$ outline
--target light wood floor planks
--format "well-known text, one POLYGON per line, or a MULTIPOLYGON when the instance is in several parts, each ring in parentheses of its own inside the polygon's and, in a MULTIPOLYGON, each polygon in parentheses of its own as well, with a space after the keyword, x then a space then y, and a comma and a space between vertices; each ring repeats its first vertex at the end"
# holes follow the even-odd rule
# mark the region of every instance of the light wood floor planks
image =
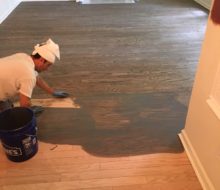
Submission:
POLYGON ((53 145, 40 142, 40 151, 34 158, 26 162, 20 163, 14 163, 10 162, 5 158, 1 156, 1 164, 0 168, 3 172, 0 176, 0 183, 3 187, 4 190, 25 189, 55 189, 59 190, 74 189, 109 189, 113 190, 118 189, 153 189, 157 190, 176 189, 185 190, 187 189, 200 190, 201 188, 194 173, 185 153, 173 154, 158 154, 122 157, 118 158, 105 158, 93 156, 88 154, 79 146, 58 145, 55 149, 53 145))
MULTIPOLYGON (((187 109, 206 25, 207 12, 193 1, 189 0, 142 0, 135 4, 105 5, 80 5, 73 2, 23 2, 17 8, 0 26, 0 56, 5 56, 19 51, 30 53, 34 45, 50 37, 61 45, 61 61, 56 64, 48 72, 41 74, 52 85, 58 88, 67 90, 79 109, 67 108, 46 108, 45 112, 38 118, 39 151, 35 157, 23 163, 15 163, 8 161, 0 147, 0 190, 51 190, 68 190, 72 189, 99 190, 201 190, 202 188, 182 147, 177 135, 184 126, 187 109)), ((36 88, 33 98, 51 98, 36 88)))

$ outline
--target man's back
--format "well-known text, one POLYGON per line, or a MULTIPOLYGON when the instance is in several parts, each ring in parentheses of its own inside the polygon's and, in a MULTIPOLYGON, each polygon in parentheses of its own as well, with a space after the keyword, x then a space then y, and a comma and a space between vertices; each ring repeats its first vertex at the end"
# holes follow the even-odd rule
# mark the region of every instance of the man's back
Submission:
POLYGON ((30 97, 32 93, 33 86, 35 86, 36 80, 36 76, 34 68, 34 64, 31 57, 28 55, 24 53, 17 53, 6 57, 0 58, 0 100, 5 100, 10 98, 14 96, 19 92, 20 92, 30 97))

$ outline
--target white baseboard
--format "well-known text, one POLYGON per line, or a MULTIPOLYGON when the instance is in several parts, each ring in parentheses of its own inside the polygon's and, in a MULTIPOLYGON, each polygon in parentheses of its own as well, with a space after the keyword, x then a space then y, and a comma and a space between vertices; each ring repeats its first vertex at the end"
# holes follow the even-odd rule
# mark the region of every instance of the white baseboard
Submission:
POLYGON ((198 178, 200 182, 203 189, 204 190, 215 190, 215 189, 210 180, 205 170, 196 153, 196 152, 193 147, 187 135, 187 134, 184 129, 183 129, 179 135, 181 141, 183 145, 189 159, 198 178))
MULTIPOLYGON (((10 4, 7 4, 7 7, 6 5, 3 11, 1 11, 0 16, 0 24, 4 21, 13 10, 20 4, 21 0, 13 0, 15 1, 10 1, 10 4)), ((3 6, 2 4, 1 6, 3 6)))
POLYGON ((210 10, 211 6, 211 3, 204 0, 193 0, 195 1, 207 9, 210 10))

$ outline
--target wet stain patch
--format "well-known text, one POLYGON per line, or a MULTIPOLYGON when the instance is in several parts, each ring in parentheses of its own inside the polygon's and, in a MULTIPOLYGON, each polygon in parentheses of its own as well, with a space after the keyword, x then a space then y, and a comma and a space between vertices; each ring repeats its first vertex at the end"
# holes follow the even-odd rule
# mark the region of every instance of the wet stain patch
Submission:
POLYGON ((176 97, 174 94, 162 92, 162 93, 128 94, 117 94, 98 96, 91 96, 80 98, 77 102, 81 107, 81 109, 57 109, 51 108, 46 110, 44 114, 38 118, 39 132, 38 131, 39 140, 50 143, 58 144, 81 145, 85 150, 91 154, 101 156, 110 156, 112 157, 123 156, 156 153, 175 153, 182 152, 183 148, 178 137, 178 134, 184 126, 186 113, 186 107, 176 101, 176 97))

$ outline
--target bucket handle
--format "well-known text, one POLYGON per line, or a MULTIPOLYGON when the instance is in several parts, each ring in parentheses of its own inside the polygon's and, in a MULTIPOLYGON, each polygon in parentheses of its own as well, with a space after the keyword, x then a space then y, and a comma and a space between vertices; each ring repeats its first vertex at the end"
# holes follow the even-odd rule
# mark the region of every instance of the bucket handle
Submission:
POLYGON ((24 134, 22 134, 28 137, 37 137, 37 135, 24 134))
MULTIPOLYGON (((22 133, 18 134, 15 134, 13 135, 14 137, 19 136, 22 134, 23 135, 33 137, 37 137, 37 135, 33 135, 22 133)), ((36 132, 38 129, 37 125, 35 128, 36 132)))
MULTIPOLYGON (((23 135, 30 137, 37 137, 37 135, 24 134, 23 135)), ((38 131, 38 127, 36 126, 35 125, 35 130, 38 131)))

